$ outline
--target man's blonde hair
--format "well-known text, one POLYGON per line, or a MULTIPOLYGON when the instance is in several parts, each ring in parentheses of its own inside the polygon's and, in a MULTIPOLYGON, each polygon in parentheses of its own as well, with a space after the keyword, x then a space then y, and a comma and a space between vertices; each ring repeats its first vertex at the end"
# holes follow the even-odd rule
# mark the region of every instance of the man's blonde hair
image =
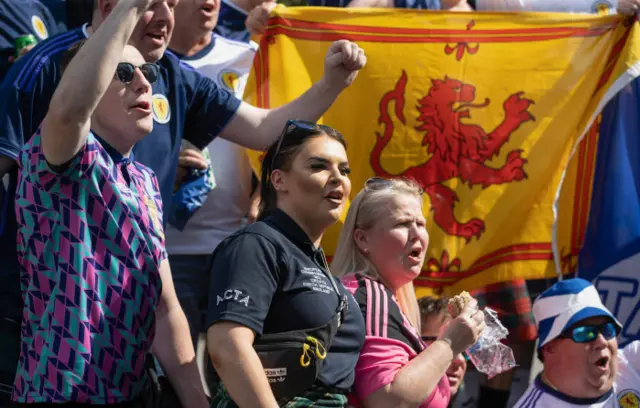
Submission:
MULTIPOLYGON (((336 252, 332 260, 331 269, 336 276, 340 276, 351 273, 360 273, 373 279, 379 279, 379 274, 374 266, 357 247, 353 236, 356 228, 366 230, 374 226, 377 221, 383 218, 385 212, 388 207, 385 203, 399 195, 407 195, 417 198, 422 206, 422 189, 413 181, 402 179, 385 180, 382 188, 365 187, 353 199, 340 235, 336 252)), ((413 283, 409 282, 399 289, 395 294, 401 309, 414 327, 420 332, 421 321, 420 313, 413 283)))

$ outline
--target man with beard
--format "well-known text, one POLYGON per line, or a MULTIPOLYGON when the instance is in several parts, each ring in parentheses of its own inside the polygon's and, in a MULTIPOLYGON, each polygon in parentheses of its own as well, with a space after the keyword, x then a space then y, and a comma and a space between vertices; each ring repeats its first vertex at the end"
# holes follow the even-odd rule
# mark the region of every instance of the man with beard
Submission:
POLYGON ((636 407, 640 398, 640 341, 634 341, 619 351, 616 337, 623 327, 602 303, 595 287, 585 280, 577 278, 559 281, 539 296, 534 303, 533 310, 539 332, 538 354, 544 365, 543 370, 516 405, 517 408, 595 407, 599 408, 636 407))

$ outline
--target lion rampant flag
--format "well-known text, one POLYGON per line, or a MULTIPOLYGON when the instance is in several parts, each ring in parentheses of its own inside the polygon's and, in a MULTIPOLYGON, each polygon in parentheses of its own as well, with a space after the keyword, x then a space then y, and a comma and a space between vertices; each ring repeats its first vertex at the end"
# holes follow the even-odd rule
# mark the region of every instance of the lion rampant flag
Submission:
MULTIPOLYGON (((404 10, 352 10, 303 7, 276 9, 263 36, 245 94, 245 100, 260 107, 273 108, 293 100, 323 76, 323 58, 331 42, 342 38, 356 41, 366 52, 369 63, 321 120, 339 130, 347 138, 354 196, 370 176, 408 177, 417 181, 425 191, 424 211, 431 240, 422 275, 415 281, 419 295, 435 292, 449 294, 515 278, 541 278, 574 271, 587 220, 596 149, 598 113, 609 99, 640 73, 638 23, 615 16, 548 14, 438 13, 404 10)), ((329 255, 335 250, 340 224, 326 234, 322 245, 329 255)), ((255 166, 259 166, 259 153, 251 153, 255 166)))

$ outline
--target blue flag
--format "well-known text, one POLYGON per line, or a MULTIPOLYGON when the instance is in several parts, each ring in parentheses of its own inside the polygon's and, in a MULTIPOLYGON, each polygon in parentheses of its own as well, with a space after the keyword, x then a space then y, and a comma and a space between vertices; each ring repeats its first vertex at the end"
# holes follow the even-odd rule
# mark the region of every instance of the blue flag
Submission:
POLYGON ((578 275, 594 283, 606 307, 614 314, 624 327, 619 340, 620 347, 640 338, 640 159, 640 82, 637 78, 620 91, 608 104, 602 114, 592 198, 589 219, 582 249, 579 256, 578 275))

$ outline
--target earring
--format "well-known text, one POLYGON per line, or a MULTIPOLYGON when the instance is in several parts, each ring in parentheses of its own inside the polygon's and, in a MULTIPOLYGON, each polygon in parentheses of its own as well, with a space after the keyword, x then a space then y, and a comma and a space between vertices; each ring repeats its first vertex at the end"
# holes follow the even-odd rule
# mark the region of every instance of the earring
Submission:
POLYGON ((366 249, 366 247, 363 251, 363 252, 366 256, 369 252, 369 249, 366 249))

